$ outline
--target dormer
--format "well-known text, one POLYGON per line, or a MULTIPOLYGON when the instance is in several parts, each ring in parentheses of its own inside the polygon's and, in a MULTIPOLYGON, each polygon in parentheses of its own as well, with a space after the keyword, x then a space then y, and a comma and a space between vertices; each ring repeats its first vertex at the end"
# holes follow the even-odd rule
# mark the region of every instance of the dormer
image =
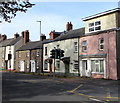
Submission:
POLYGON ((94 32, 106 30, 115 28, 119 28, 120 26, 120 8, 116 8, 116 9, 109 10, 101 13, 90 16, 82 19, 85 23, 85 34, 94 32))

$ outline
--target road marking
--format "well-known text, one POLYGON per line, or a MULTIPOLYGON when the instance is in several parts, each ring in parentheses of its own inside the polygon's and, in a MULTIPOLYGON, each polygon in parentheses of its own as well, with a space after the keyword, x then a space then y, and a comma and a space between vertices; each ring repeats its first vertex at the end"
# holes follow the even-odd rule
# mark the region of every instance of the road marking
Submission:
POLYGON ((101 100, 93 98, 88 98, 92 100, 101 102, 101 100))
POLYGON ((73 93, 78 89, 83 86, 82 84, 78 86, 72 90, 68 91, 69 92, 73 93))

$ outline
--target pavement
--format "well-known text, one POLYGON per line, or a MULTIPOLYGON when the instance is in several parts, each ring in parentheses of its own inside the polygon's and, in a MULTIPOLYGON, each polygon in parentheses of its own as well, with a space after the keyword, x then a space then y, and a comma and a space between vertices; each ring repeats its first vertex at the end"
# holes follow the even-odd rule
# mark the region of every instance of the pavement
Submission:
POLYGON ((120 103, 120 99, 119 88, 120 84, 118 79, 118 81, 112 80, 97 79, 89 78, 82 78, 78 77, 66 78, 55 78, 47 76, 34 75, 18 73, 8 72, 3 72, 2 75, 2 99, 3 103, 10 102, 23 101, 21 102, 25 101, 25 103, 29 101, 30 102, 48 101, 66 102, 68 101, 70 103, 76 102, 83 103, 90 103, 88 102, 95 103, 109 103, 113 102, 116 103, 120 103))

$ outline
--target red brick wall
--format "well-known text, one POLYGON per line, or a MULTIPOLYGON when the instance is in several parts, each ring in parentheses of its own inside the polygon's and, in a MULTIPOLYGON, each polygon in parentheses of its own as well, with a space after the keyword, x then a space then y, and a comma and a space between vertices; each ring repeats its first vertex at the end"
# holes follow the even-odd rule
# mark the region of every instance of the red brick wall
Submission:
POLYGON ((112 79, 117 79, 117 69, 116 64, 117 66, 116 61, 116 31, 112 31, 112 32, 103 33, 96 35, 87 36, 83 37, 80 38, 80 55, 84 55, 95 54, 103 54, 107 53, 106 62, 106 74, 107 78, 112 79), (99 38, 104 38, 104 51, 100 51, 99 48, 99 38), (87 41, 87 51, 86 53, 82 52, 82 45, 81 45, 83 41, 87 40, 85 41, 87 41))

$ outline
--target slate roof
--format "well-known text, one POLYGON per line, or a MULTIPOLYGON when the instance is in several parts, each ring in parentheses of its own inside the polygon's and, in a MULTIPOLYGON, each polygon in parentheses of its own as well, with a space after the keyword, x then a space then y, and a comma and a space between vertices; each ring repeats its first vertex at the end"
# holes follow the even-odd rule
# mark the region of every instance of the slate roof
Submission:
MULTIPOLYGON (((50 43, 51 42, 64 40, 68 39, 77 38, 81 36, 85 35, 85 28, 83 26, 83 28, 72 30, 67 32, 61 33, 61 35, 56 38, 55 39, 48 42, 46 42, 46 43, 50 43)), ((45 43, 44 43, 44 44, 45 44, 45 43)))
POLYGON ((10 46, 16 44, 19 40, 23 38, 21 35, 20 37, 15 38, 17 39, 12 39, 14 40, 10 42, 7 46, 10 46))
POLYGON ((0 41, 0 47, 4 47, 10 45, 8 44, 14 40, 14 38, 10 38, 12 39, 7 39, 3 41, 0 41))
POLYGON ((50 40, 48 39, 47 39, 43 41, 37 41, 29 42, 25 45, 24 45, 17 50, 18 51, 32 50, 37 49, 42 49, 43 47, 43 43, 47 42, 48 41, 50 40))

